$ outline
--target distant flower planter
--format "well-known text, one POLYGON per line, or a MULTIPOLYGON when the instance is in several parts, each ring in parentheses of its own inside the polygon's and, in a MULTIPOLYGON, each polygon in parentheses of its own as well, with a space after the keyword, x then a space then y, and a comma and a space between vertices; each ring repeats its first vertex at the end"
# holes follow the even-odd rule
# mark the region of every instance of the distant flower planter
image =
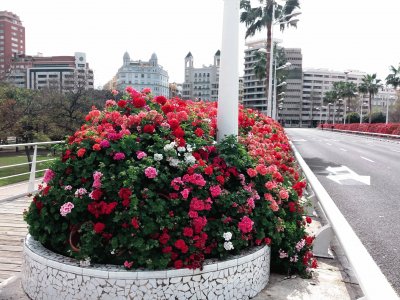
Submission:
POLYGON ((123 267, 111 265, 96 265, 88 267, 80 267, 79 261, 55 253, 45 248, 38 242, 28 235, 24 243, 24 248, 22 274, 22 285, 25 291, 31 299, 119 299, 123 298, 130 299, 142 299, 146 296, 149 299, 209 299, 223 299, 248 299, 258 294, 268 284, 270 271, 270 250, 269 246, 258 247, 242 256, 236 256, 224 261, 206 261, 203 270, 178 269, 151 271, 126 271, 123 267))

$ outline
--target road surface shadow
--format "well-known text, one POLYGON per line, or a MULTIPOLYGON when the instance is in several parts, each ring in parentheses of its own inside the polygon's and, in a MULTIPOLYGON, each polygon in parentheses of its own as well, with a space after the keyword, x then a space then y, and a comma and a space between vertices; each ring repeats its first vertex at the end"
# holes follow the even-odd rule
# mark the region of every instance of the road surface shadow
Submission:
POLYGON ((328 175, 331 173, 325 169, 328 167, 340 167, 343 165, 332 163, 334 162, 329 162, 321 159, 317 157, 312 157, 314 158, 304 158, 305 161, 310 168, 315 174, 322 175, 328 175))

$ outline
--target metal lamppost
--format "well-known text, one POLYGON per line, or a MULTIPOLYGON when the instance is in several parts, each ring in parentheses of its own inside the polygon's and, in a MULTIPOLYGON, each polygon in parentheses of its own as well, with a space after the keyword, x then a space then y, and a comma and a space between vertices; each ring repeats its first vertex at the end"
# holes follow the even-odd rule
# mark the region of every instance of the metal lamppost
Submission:
POLYGON ((329 124, 330 116, 330 107, 334 104, 330 103, 328 105, 328 114, 326 119, 327 121, 325 122, 329 124))
POLYGON ((394 97, 392 96, 388 97, 386 99, 386 124, 388 124, 389 114, 389 100, 394 99, 394 97))
POLYGON ((278 87, 288 84, 285 82, 283 82, 278 85, 277 86, 277 82, 276 71, 279 70, 287 68, 291 66, 291 64, 290 62, 286 62, 284 65, 277 67, 275 62, 274 71, 274 94, 272 100, 272 118, 275 119, 276 119, 277 113, 277 95, 276 97, 277 89, 278 87))

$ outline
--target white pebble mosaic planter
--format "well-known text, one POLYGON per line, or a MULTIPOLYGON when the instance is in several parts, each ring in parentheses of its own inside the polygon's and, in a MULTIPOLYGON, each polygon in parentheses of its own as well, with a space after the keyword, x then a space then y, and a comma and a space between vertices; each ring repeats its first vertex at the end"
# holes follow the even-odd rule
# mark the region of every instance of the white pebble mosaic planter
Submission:
POLYGON ((96 299, 156 299, 210 299, 236 299, 240 300, 251 298, 258 294, 268 283, 270 271, 270 248, 267 246, 255 248, 253 252, 243 256, 237 256, 225 261, 205 263, 203 270, 175 269, 159 271, 127 271, 122 267, 111 265, 95 265, 87 267, 80 267, 77 260, 60 255, 48 250, 29 235, 25 238, 24 247, 22 273, 22 285, 25 291, 31 299, 75 299, 79 300, 96 299))

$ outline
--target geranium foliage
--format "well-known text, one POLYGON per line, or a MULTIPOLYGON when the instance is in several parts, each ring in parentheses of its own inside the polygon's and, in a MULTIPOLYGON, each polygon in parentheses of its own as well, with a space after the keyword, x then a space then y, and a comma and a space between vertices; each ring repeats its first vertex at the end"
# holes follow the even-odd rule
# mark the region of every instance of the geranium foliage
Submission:
POLYGON ((273 265, 281 270, 307 275, 316 262, 310 250, 313 238, 306 235, 305 228, 310 219, 303 217, 303 207, 298 203, 306 182, 300 178, 287 138, 279 124, 256 111, 240 108, 239 118, 240 128, 239 138, 229 136, 222 142, 216 143, 216 103, 184 101, 176 98, 168 99, 162 96, 153 97, 147 88, 141 92, 128 88, 120 101, 108 100, 103 111, 93 108, 86 117, 86 123, 61 146, 62 155, 46 173, 40 191, 35 195, 25 218, 29 225, 30 234, 48 248, 61 254, 92 262, 122 264, 127 268, 161 269, 166 268, 201 268, 205 258, 224 258, 256 245, 271 245, 273 265))

